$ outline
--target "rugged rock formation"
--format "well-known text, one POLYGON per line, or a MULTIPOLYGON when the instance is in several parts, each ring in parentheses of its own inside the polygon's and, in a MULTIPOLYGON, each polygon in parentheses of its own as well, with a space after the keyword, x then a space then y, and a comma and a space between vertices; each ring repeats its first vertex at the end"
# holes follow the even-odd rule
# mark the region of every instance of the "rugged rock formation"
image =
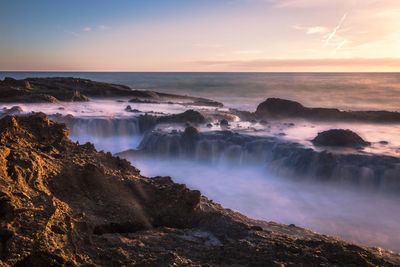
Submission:
POLYGON ((338 129, 332 129, 327 131, 321 132, 312 140, 312 143, 317 146, 324 146, 339 147, 360 148, 371 145, 370 143, 364 140, 357 134, 350 130, 338 129))
POLYGON ((4 108, 1 112, 0 110, 0 118, 8 115, 17 115, 22 113, 23 111, 23 109, 19 106, 13 106, 13 107, 6 109, 8 108, 4 108))
POLYGON ((0 81, 0 102, 52 102, 52 103, 60 101, 88 101, 87 97, 81 93, 82 86, 79 79, 68 78, 52 79, 34 79, 16 80, 12 78, 5 78, 4 81, 0 81))
POLYGON ((258 105, 255 115, 261 118, 276 119, 295 118, 299 118, 311 120, 330 121, 360 121, 365 122, 388 123, 396 123, 400 122, 400 112, 378 111, 341 111, 337 109, 323 108, 311 108, 305 107, 298 102, 276 98, 268 98, 267 100, 258 105))
POLYGON ((138 116, 137 118, 139 133, 143 133, 153 129, 156 125, 164 123, 181 124, 202 124, 206 122, 205 118, 200 112, 192 110, 188 110, 182 113, 163 116, 155 116, 146 114, 138 116))
POLYGON ((348 187, 352 186, 360 190, 365 189, 375 191, 382 191, 396 193, 400 192, 400 158, 380 155, 356 154, 343 154, 324 151, 320 152, 302 145, 270 137, 262 137, 239 134, 228 131, 209 132, 199 133, 190 138, 183 133, 175 132, 170 133, 156 132, 147 133, 137 151, 133 150, 125 151, 117 155, 127 158, 137 155, 150 155, 154 157, 167 157, 212 162, 219 162, 223 161, 235 164, 253 164, 266 166, 269 171, 294 179, 312 179, 322 182, 327 182, 348 187))
POLYGON ((81 145, 69 141, 67 127, 48 120, 44 114, 25 117, 6 117, 0 120, 0 266, 117 266, 128 265, 151 266, 184 266, 217 265, 231 266, 246 265, 258 266, 303 265, 394 266, 400 264, 400 256, 378 249, 367 249, 295 227, 251 220, 239 214, 225 209, 201 196, 199 192, 187 189, 184 185, 174 184, 169 177, 145 178, 126 161, 105 153, 98 152, 89 144, 81 145))
POLYGON ((172 115, 159 117, 157 121, 159 123, 190 123, 201 124, 206 122, 206 120, 204 116, 199 112, 194 110, 188 110, 184 112, 179 114, 174 114, 172 115))
POLYGON ((166 103, 169 101, 175 101, 185 103, 183 104, 223 107, 221 103, 211 100, 203 98, 194 97, 155 92, 151 91, 133 90, 127 86, 107 83, 97 82, 85 79, 66 77, 56 77, 52 78, 29 78, 22 80, 16 80, 12 78, 5 78, 2 82, 0 79, 0 102, 47 102, 70 101, 88 101, 88 97, 134 97, 131 102, 150 103, 166 103))

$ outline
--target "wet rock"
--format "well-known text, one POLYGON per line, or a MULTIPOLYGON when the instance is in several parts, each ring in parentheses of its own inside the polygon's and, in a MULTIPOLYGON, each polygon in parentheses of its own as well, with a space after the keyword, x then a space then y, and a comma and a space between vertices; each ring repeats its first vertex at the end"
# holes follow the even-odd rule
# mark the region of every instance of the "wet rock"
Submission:
POLYGON ((301 116, 301 114, 303 114, 305 108, 300 103, 293 101, 284 99, 274 98, 268 98, 267 100, 258 105, 258 106, 255 113, 259 116, 273 117, 277 116, 284 117, 290 117, 301 116))
MULTIPOLYGON (((346 182, 346 187, 353 186, 360 190, 364 189, 373 191, 400 192, 400 182, 398 178, 400 174, 400 158, 378 155, 341 153, 336 148, 332 153, 328 147, 323 151, 317 151, 299 144, 283 140, 282 138, 253 136, 235 133, 228 131, 203 132, 199 133, 192 129, 194 138, 184 138, 184 133, 178 133, 150 132, 145 135, 138 149, 132 153, 132 157, 137 157, 138 155, 167 158, 188 159, 204 162, 222 162, 226 161, 232 164, 255 164, 266 167, 271 171, 275 170, 282 176, 281 170, 285 170, 285 176, 294 179, 314 179, 321 182, 338 183, 346 182)), ((124 152, 120 156, 129 157, 130 152, 124 152)))
POLYGON ((137 98, 132 98, 134 99, 131 99, 127 102, 132 103, 140 103, 144 104, 142 103, 147 104, 158 104, 159 102, 151 100, 143 99, 145 100, 137 98))
POLYGON ((309 120, 324 121, 361 121, 379 123, 396 122, 400 122, 400 112, 378 111, 341 111, 337 109, 325 108, 310 108, 304 106, 298 102, 279 98, 269 98, 260 104, 259 104, 255 112, 255 115, 260 118, 277 119, 300 118, 309 120))
POLYGON ((1 115, 0 113, 0 117, 2 117, 10 115, 17 115, 22 113, 23 111, 24 110, 20 107, 18 106, 14 106, 8 109, 4 109, 3 113, 1 115))
POLYGON ((125 111, 135 113, 140 113, 141 111, 137 109, 132 109, 132 108, 129 104, 125 109, 125 111))
POLYGON ((183 134, 184 136, 192 138, 197 136, 199 135, 199 131, 197 130, 198 129, 192 126, 188 126, 190 127, 186 127, 184 132, 183 134))
POLYGON ((338 129, 332 129, 327 131, 321 132, 311 141, 316 146, 322 146, 341 147, 358 148, 368 146, 370 145, 370 143, 362 139, 359 135, 355 133, 350 130, 338 129))
POLYGON ((184 112, 179 114, 175 114, 158 118, 158 123, 188 123, 201 124, 206 122, 205 118, 200 112, 193 110, 188 110, 184 112))
POLYGON ((21 80, 17 80, 12 78, 6 77, 2 82, 0 79, 0 102, 14 102, 35 103, 46 102, 55 103, 59 101, 89 101, 88 97, 133 97, 129 102, 144 103, 165 103, 168 101, 186 101, 194 105, 215 106, 222 107, 221 103, 211 100, 202 98, 162 93, 151 91, 133 90, 127 86, 122 85, 98 82, 85 79, 69 77, 29 78, 21 80))
POLYGON ((219 124, 221 125, 219 126, 224 126, 225 127, 229 126, 229 122, 225 119, 221 119, 223 120, 220 120, 219 124))

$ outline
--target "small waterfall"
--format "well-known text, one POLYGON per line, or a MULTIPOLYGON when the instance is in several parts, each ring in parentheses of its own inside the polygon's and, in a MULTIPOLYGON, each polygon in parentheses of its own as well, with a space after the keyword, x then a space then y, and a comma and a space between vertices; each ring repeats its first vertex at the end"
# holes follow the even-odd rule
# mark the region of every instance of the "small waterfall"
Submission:
POLYGON ((108 151, 112 153, 115 153, 129 149, 133 149, 137 147, 143 137, 142 131, 140 129, 138 119, 137 117, 123 118, 80 118, 69 116, 50 116, 50 118, 58 122, 66 124, 70 131, 70 135, 71 139, 83 143, 89 142, 93 143, 98 150, 108 151))
POLYGON ((297 179, 312 179, 324 182, 330 182, 344 186, 354 186, 366 189, 400 192, 400 159, 394 157, 375 155, 349 154, 336 154, 324 151, 318 152, 296 143, 287 142, 271 137, 262 137, 243 135, 225 131, 216 132, 200 133, 188 136, 183 133, 173 133, 151 132, 145 136, 135 153, 150 155, 154 157, 184 159, 217 164, 224 163, 239 165, 264 165, 268 170, 281 176, 297 179))

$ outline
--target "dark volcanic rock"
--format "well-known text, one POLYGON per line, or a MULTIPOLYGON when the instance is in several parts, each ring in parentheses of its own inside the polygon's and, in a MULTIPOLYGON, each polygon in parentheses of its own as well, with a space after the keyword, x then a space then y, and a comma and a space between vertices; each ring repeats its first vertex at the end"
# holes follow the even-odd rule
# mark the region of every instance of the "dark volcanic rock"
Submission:
POLYGON ((312 143, 317 146, 322 146, 343 147, 358 148, 368 146, 371 144, 362 139, 359 135, 355 133, 350 130, 338 129, 332 129, 327 131, 321 132, 312 140, 312 143))
POLYGON ((203 98, 180 95, 166 93, 162 93, 153 91, 141 90, 132 90, 131 95, 135 97, 128 101, 134 103, 151 103, 155 104, 159 103, 168 104, 177 104, 197 106, 206 106, 219 107, 223 107, 222 103, 208 99, 203 98))
POLYGON ((156 104, 160 103, 158 101, 143 99, 138 98, 134 98, 132 99, 131 99, 127 102, 132 103, 136 103, 151 104, 156 104))
POLYGON ((187 127, 186 127, 183 135, 188 137, 192 138, 199 135, 199 131, 194 127, 193 126, 189 126, 187 127))
POLYGON ((298 118, 323 121, 329 120, 330 121, 360 121, 382 123, 390 122, 391 123, 400 122, 400 112, 378 111, 341 111, 337 109, 323 108, 311 108, 305 107, 298 102, 276 98, 268 98, 267 100, 258 105, 255 115, 261 118, 275 119, 298 118))
POLYGON ((228 120, 224 119, 223 118, 220 122, 221 127, 222 126, 226 126, 224 127, 229 126, 229 124, 228 120))
POLYGON ((275 98, 268 98, 267 100, 258 105, 256 112, 257 115, 262 116, 278 116, 287 117, 302 116, 303 113, 305 108, 300 103, 293 101, 283 99, 275 98))
POLYGON ((67 77, 53 77, 51 78, 29 78, 22 80, 16 80, 12 78, 5 78, 2 82, 0 79, 0 102, 46 102, 69 101, 88 101, 88 97, 134 97, 129 102, 144 103, 164 103, 167 101, 185 101, 189 104, 196 105, 214 106, 219 107, 223 104, 208 99, 170 94, 151 91, 133 90, 127 86, 93 81, 86 79, 67 77))
POLYGON ((0 81, 0 102, 49 102, 54 103, 60 101, 88 101, 88 98, 78 89, 86 89, 80 83, 80 79, 66 78, 48 78, 44 79, 34 78, 22 80, 17 80, 10 78, 5 78, 4 81, 0 81))
POLYGON ((69 140, 67 127, 48 120, 44 113, 27 117, 4 117, 0 122, 0 266, 207 266, 268 266, 293 264, 319 266, 395 266, 400 264, 400 259, 398 255, 382 250, 364 248, 295 227, 290 227, 270 222, 254 221, 238 213, 225 209, 202 196, 199 191, 190 190, 183 185, 176 184, 168 177, 156 177, 152 179, 143 176, 126 161, 107 153, 97 152, 91 144, 80 145, 69 140))
POLYGON ((23 112, 23 109, 19 106, 14 106, 8 109, 4 109, 2 114, 0 114, 0 118, 1 117, 9 115, 17 115, 23 112))
POLYGON ((136 109, 132 109, 132 108, 129 104, 125 109, 125 111, 130 112, 137 113, 142 112, 140 110, 136 109))
POLYGON ((188 110, 182 113, 163 116, 154 116, 146 114, 138 117, 139 128, 142 133, 153 129, 158 124, 164 123, 191 124, 201 124, 206 122, 205 118, 200 112, 192 110, 188 110))
POLYGON ((182 113, 159 117, 158 122, 159 123, 192 123, 199 124, 204 123, 206 122, 205 118, 200 112, 193 110, 188 110, 182 113))

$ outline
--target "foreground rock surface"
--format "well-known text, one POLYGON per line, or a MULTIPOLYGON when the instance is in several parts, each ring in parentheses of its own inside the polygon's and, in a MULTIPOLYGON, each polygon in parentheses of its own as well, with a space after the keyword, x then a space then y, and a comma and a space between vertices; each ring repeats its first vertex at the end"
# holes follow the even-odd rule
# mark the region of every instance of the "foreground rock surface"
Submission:
POLYGON ((289 100, 277 98, 269 98, 257 106, 255 115, 262 118, 277 119, 294 118, 298 118, 319 121, 358 121, 365 122, 388 123, 400 122, 400 112, 378 111, 342 111, 338 109, 326 108, 313 108, 305 107, 301 104, 297 102, 289 100))
POLYGON ((68 131, 63 125, 52 122, 43 113, 26 117, 8 116, 0 120, 0 266, 117 266, 128 265, 151 266, 198 266, 203 265, 236 266, 240 265, 275 266, 345 265, 350 266, 395 266, 400 264, 400 256, 378 249, 367 249, 308 231, 300 228, 253 220, 224 208, 201 196, 200 192, 187 189, 184 185, 174 184, 169 177, 145 178, 126 161, 115 157, 108 153, 97 152, 91 144, 79 145, 68 140, 68 131))

